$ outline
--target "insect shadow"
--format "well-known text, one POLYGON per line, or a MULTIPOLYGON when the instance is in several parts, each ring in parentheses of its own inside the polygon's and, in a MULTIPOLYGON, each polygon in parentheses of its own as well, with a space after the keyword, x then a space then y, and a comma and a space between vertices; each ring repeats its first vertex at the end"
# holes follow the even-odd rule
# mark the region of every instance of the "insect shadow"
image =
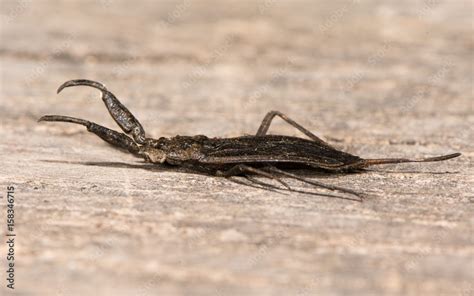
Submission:
POLYGON ((82 125, 114 147, 131 154, 153 164, 164 164, 185 168, 193 171, 232 179, 235 176, 244 176, 253 186, 275 191, 283 186, 289 191, 297 191, 284 182, 283 177, 295 179, 313 186, 354 196, 361 202, 366 195, 356 190, 324 183, 295 174, 288 169, 301 170, 323 171, 327 174, 360 172, 361 170, 374 165, 442 161, 461 156, 460 152, 434 157, 417 159, 395 158, 367 159, 338 150, 284 114, 278 111, 270 111, 264 118, 255 135, 229 138, 210 138, 205 135, 165 137, 154 139, 146 136, 145 131, 141 124, 135 117, 102 83, 84 79, 66 81, 58 88, 57 93, 69 87, 84 85, 100 90, 103 102, 114 120, 125 133, 121 133, 83 119, 59 115, 45 115, 38 121, 64 122, 82 125), (276 115, 308 137, 309 139, 288 136, 267 134, 272 121, 276 115), (280 187, 253 177, 255 175, 263 177, 279 182, 280 187))
MULTIPOLYGON (((166 166, 166 165, 141 163, 135 164, 120 162, 102 162, 80 161, 47 160, 40 160, 40 161, 49 163, 70 164, 75 165, 94 166, 112 168, 141 169, 153 172, 171 172, 189 174, 208 175, 208 174, 187 169, 188 168, 166 166)), ((354 198, 346 196, 310 191, 292 188, 291 192, 300 193, 317 196, 347 200, 352 201, 362 201, 358 198, 354 198)), ((262 188, 251 183, 240 180, 236 178, 227 178, 231 181, 238 184, 254 188, 262 189, 262 188)), ((265 184, 272 186, 269 188, 263 188, 263 189, 281 194, 288 195, 283 191, 286 188, 282 188, 269 184, 265 184)), ((315 176, 315 172, 307 171, 311 176, 315 176)), ((319 175, 327 177, 322 171, 319 175)), ((253 182, 258 182, 258 180, 253 180, 253 182)))

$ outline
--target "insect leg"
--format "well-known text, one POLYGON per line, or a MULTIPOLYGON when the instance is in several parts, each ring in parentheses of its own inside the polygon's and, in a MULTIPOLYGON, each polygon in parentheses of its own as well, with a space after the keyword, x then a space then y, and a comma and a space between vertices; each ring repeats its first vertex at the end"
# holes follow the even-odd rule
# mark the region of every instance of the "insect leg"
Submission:
POLYGON ((272 184, 267 183, 259 180, 255 178, 248 175, 245 175, 245 178, 251 182, 255 184, 257 184, 264 188, 269 190, 270 188, 275 189, 282 189, 272 184))
POLYGON ((131 134, 136 143, 140 144, 144 144, 146 139, 144 130, 141 124, 125 106, 109 91, 106 88, 102 83, 84 79, 79 79, 77 80, 71 80, 64 83, 58 88, 57 93, 60 93, 64 88, 73 86, 84 85, 88 86, 93 87, 100 90, 102 94, 102 98, 108 110, 112 117, 125 133, 131 134))
POLYGON ((266 184, 270 186, 268 186, 267 187, 255 185, 250 179, 249 181, 247 177, 246 179, 250 182, 245 182, 232 177, 228 177, 227 179, 237 184, 250 187, 264 190, 281 193, 281 188, 279 188, 276 186, 268 184, 266 184))
POLYGON ((256 136, 265 136, 270 126, 272 121, 275 116, 279 116, 281 118, 289 124, 297 129, 314 141, 319 143, 321 144, 328 145, 327 143, 302 126, 284 114, 278 111, 271 111, 266 114, 266 115, 262 121, 262 122, 257 132, 256 136))
POLYGON ((138 155, 139 151, 139 147, 131 138, 126 135, 107 128, 92 122, 85 120, 71 117, 67 116, 53 115, 47 115, 40 118, 39 121, 48 121, 52 122, 57 121, 62 122, 66 122, 78 124, 85 126, 87 130, 95 134, 107 142, 115 147, 132 153, 138 155))
POLYGON ((239 175, 247 173, 251 173, 269 178, 275 180, 284 186, 288 189, 291 190, 291 188, 287 183, 283 181, 279 178, 272 174, 268 172, 263 171, 259 169, 255 168, 242 164, 238 164, 226 171, 217 171, 217 176, 227 177, 239 175))
MULTIPOLYGON (((245 174, 245 178, 251 182, 253 183, 249 184, 232 178, 232 176, 228 177, 228 179, 236 183, 243 185, 275 192, 282 193, 280 190, 282 190, 282 189, 272 184, 266 183, 251 177, 245 174), (261 186, 258 186, 253 184, 257 184, 261 186)), ((306 194, 321 196, 323 196, 333 198, 337 198, 354 201, 362 201, 361 197, 356 197, 359 199, 348 198, 348 197, 329 194, 313 192, 300 190, 296 190, 288 187, 288 191, 301 193, 306 194)))
POLYGON ((296 179, 309 184, 327 189, 337 191, 343 192, 347 193, 352 194, 362 199, 363 198, 363 194, 359 192, 349 189, 346 188, 333 185, 326 184, 316 181, 307 179, 299 176, 279 169, 274 166, 269 165, 265 168, 268 170, 285 176, 296 179))

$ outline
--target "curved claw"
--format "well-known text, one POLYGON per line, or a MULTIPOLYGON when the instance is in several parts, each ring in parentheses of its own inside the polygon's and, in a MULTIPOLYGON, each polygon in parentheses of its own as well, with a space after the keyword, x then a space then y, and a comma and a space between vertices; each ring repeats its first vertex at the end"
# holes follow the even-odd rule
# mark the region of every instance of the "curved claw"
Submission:
POLYGON ((71 80, 64 83, 58 88, 57 93, 60 93, 64 88, 74 86, 82 86, 80 85, 89 86, 97 89, 102 92, 102 99, 112 117, 122 130, 128 134, 131 134, 136 142, 139 144, 144 144, 146 140, 145 132, 141 124, 125 106, 109 91, 107 89, 104 84, 95 81, 84 79, 74 79, 76 80, 71 80))
POLYGON ((79 124, 87 127, 90 126, 91 122, 81 119, 67 116, 55 115, 44 115, 46 116, 42 116, 38 121, 39 122, 45 121, 52 122, 66 122, 79 124))
POLYGON ((73 86, 79 86, 81 85, 90 86, 100 90, 103 92, 108 92, 108 91, 104 84, 95 81, 84 79, 74 79, 76 80, 71 80, 67 81, 60 86, 57 91, 58 94, 65 88, 73 86))

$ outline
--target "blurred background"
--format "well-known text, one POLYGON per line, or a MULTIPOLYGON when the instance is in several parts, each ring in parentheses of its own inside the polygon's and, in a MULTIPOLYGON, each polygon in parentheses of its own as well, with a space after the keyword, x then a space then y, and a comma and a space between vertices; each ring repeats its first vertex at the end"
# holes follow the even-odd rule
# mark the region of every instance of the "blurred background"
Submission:
MULTIPOLYGON (((0 86, 1 158, 6 174, 0 177, 2 186, 13 183, 18 186, 18 293, 24 295, 157 295, 473 295, 473 272, 472 168, 474 131, 473 66, 473 2, 468 0, 430 0, 410 1, 370 0, 140 1, 98 0, 75 1, 31 0, 1 0, 0 86), (150 137, 182 135, 235 136, 255 133, 265 113, 278 109, 339 148, 365 157, 428 156, 462 151, 463 158, 428 166, 426 171, 440 174, 409 174, 419 166, 396 166, 407 174, 370 174, 327 179, 329 183, 377 191, 379 197, 362 205, 301 195, 279 195, 240 187, 218 179, 172 172, 152 172, 127 166, 137 160, 115 151, 76 125, 35 123, 43 114, 61 114, 87 119, 118 130, 94 89, 75 87, 56 95, 56 88, 66 80, 85 78, 103 82, 141 121, 150 137), (92 167, 85 162, 102 163, 92 167)), ((274 133, 300 135, 278 119, 269 131, 274 133)))

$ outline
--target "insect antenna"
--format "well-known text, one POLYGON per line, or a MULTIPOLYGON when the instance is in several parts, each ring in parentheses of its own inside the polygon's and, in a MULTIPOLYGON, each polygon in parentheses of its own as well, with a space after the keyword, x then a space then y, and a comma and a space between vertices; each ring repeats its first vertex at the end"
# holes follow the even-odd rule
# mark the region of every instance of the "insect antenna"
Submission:
POLYGON ((363 160, 361 164, 364 166, 378 165, 385 164, 409 163, 422 162, 430 162, 441 161, 451 159, 457 157, 461 155, 461 153, 455 153, 451 154, 434 157, 426 158, 415 159, 395 158, 391 158, 371 159, 367 159, 363 160))

